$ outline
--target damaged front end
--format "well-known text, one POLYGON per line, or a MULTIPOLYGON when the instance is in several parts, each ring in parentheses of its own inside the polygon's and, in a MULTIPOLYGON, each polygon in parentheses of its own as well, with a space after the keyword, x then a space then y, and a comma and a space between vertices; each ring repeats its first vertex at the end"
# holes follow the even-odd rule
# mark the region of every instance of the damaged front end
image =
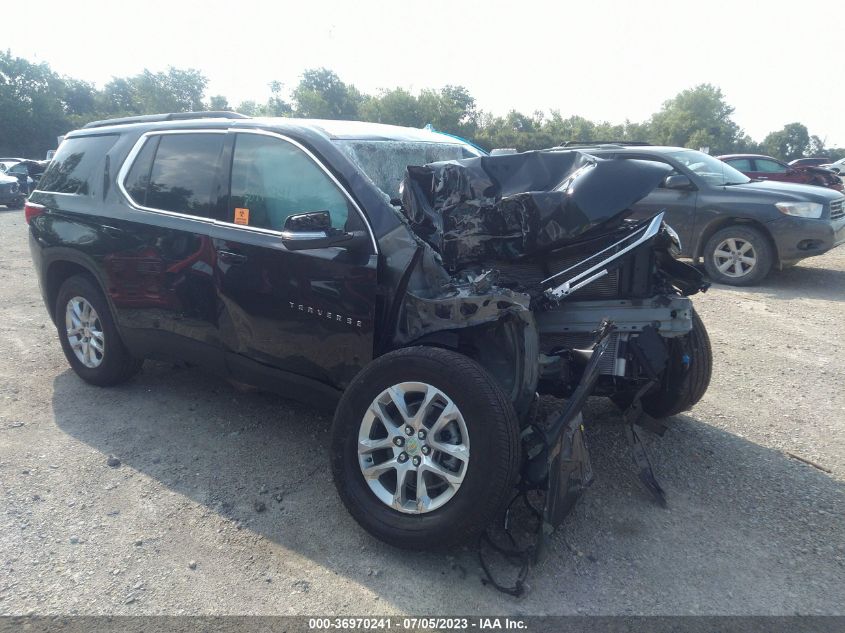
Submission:
POLYGON ((402 211, 418 245, 392 299, 382 349, 415 344, 431 344, 453 348, 477 360, 498 380, 510 397, 527 430, 531 423, 530 412, 538 393, 569 398, 563 422, 550 426, 559 430, 542 440, 547 454, 570 456, 565 476, 550 458, 538 478, 538 462, 525 464, 524 479, 557 488, 548 520, 556 525, 571 504, 572 492, 587 485, 572 473, 590 473, 588 464, 572 465, 587 454, 580 429, 580 409, 588 395, 605 395, 625 404, 627 418, 639 407, 666 412, 690 407, 704 392, 688 394, 661 408, 650 404, 665 391, 682 384, 695 350, 688 342, 695 317, 689 296, 709 287, 698 270, 675 259, 681 248, 676 233, 664 222, 662 213, 642 221, 629 220, 631 207, 661 183, 672 170, 662 163, 625 159, 603 160, 575 151, 542 151, 511 155, 487 156, 408 167, 401 189, 402 211))

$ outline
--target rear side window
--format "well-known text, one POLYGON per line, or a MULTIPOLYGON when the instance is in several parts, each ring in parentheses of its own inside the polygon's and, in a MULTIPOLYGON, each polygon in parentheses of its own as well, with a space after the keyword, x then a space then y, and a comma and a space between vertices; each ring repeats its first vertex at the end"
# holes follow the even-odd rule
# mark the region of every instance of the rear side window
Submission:
MULTIPOLYGON (((90 182, 96 177, 95 168, 102 163, 105 155, 117 141, 119 135, 101 135, 99 136, 81 137, 66 139, 58 149, 52 161, 40 180, 38 187, 39 191, 88 195, 90 188, 90 182)), ((99 178, 102 182, 102 173, 99 178)))
POLYGON ((225 135, 204 133, 154 135, 148 139, 132 166, 123 185, 135 203, 149 208, 209 218, 215 215, 216 201, 214 195, 214 186, 225 135))
POLYGON ((787 167, 775 161, 767 159, 760 159, 755 159, 756 165, 756 171, 767 173, 784 173, 788 171, 787 167))

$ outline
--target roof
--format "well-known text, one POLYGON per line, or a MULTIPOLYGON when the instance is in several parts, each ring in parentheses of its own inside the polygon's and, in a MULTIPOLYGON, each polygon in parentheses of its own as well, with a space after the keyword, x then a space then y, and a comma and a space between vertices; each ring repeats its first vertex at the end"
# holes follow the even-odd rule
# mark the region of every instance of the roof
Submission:
POLYGON ((101 133, 140 128, 149 129, 182 129, 194 127, 225 127, 268 128, 281 131, 309 130, 331 139, 421 142, 430 142, 460 144, 466 142, 453 136, 432 130, 358 121, 303 119, 284 117, 249 117, 237 113, 223 112, 198 112, 154 115, 146 115, 91 122, 79 130, 72 132, 69 137, 95 133, 101 133))
POLYGON ((777 159, 767 155, 757 154, 749 154, 729 154, 717 156, 720 160, 736 159, 755 158, 761 158, 765 159, 774 160, 778 162, 782 162, 777 159))

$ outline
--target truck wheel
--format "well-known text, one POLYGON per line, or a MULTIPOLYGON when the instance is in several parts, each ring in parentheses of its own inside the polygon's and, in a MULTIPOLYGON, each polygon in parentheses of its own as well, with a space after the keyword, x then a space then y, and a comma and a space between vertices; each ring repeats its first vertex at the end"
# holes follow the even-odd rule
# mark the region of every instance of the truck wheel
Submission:
POLYGON ((519 462, 519 422, 512 405, 494 379, 476 362, 460 354, 439 348, 411 347, 394 351, 374 360, 357 375, 340 400, 333 422, 331 459, 335 485, 344 504, 359 524, 374 536, 394 546, 409 549, 448 548, 479 534, 505 506, 513 489, 519 462))
POLYGON ((759 283, 770 271, 775 259, 773 249, 767 237, 758 229, 748 226, 733 225, 717 231, 707 242, 704 248, 704 262, 706 271, 713 281, 724 284, 738 286, 747 286, 759 283))
POLYGON ((691 332, 684 337, 669 340, 669 360, 658 390, 651 392, 642 398, 643 411, 655 418, 662 418, 672 416, 689 409, 701 399, 709 386, 712 370, 712 352, 708 334, 703 322, 697 313, 693 310, 691 332), (689 368, 684 368, 688 357, 689 368))
POLYGON ((95 283, 87 276, 77 275, 69 278, 63 283, 58 293, 55 309, 55 321, 63 351, 72 369, 85 381, 98 386, 111 386, 127 381, 140 370, 143 360, 132 357, 126 349, 117 331, 107 301, 95 283))

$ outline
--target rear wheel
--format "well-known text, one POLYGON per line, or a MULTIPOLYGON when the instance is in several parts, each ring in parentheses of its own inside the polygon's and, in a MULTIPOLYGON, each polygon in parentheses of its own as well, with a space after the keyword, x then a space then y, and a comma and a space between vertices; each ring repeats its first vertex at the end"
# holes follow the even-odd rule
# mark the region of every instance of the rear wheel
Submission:
POLYGON ((368 532, 391 545, 411 549, 448 548, 479 534, 503 507, 513 488, 519 461, 519 424, 511 403, 493 378, 474 361, 462 355, 438 348, 413 347, 394 351, 373 361, 353 380, 337 407, 332 430, 332 468, 337 491, 350 513, 368 532))
POLYGON ((707 273, 713 281, 728 285, 745 286, 757 284, 768 274, 775 260, 774 249, 766 236, 759 230, 750 226, 733 225, 717 231, 707 242, 704 248, 704 262, 707 273))
POLYGON ((69 278, 63 283, 58 293, 55 309, 55 321, 63 351, 72 369, 85 381, 100 386, 112 386, 126 381, 138 372, 143 361, 132 357, 126 349, 117 331, 107 301, 97 285, 87 276, 78 275, 69 278))

